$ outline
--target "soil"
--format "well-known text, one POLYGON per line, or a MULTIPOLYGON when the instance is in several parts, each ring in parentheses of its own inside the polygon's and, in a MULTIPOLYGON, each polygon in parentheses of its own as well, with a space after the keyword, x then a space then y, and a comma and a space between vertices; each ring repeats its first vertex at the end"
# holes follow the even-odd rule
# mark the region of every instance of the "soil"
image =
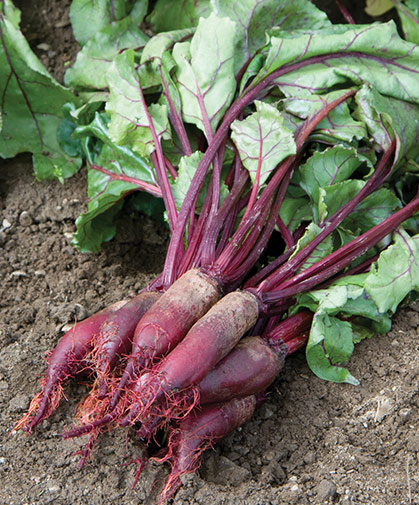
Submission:
MULTIPOLYGON (((115 240, 107 243, 99 255, 83 255, 70 246, 75 219, 85 208, 85 174, 81 173, 62 185, 58 182, 36 183, 33 179, 30 156, 23 155, 11 160, 0 161, 0 346, 1 435, 0 446, 0 503, 11 505, 45 505, 154 504, 160 482, 168 472, 167 466, 150 465, 144 472, 136 488, 130 489, 136 465, 121 466, 143 450, 132 434, 119 429, 102 437, 91 460, 80 471, 75 453, 83 442, 79 440, 62 441, 60 434, 71 424, 76 403, 86 394, 87 386, 81 381, 73 381, 65 390, 67 400, 30 436, 9 431, 26 410, 45 369, 44 353, 54 347, 65 326, 141 289, 162 267, 168 238, 165 229, 149 219, 126 215, 115 240)), ((207 454, 198 474, 186 477, 174 501, 175 505, 197 504, 232 505, 238 503, 247 505, 324 504, 419 505, 419 470, 418 391, 419 369, 418 353, 419 305, 416 301, 400 309, 390 333, 358 344, 349 369, 362 383, 357 387, 323 382, 310 373, 302 352, 290 358, 266 401, 251 420, 207 454)), ((34 8, 24 10, 23 29, 46 66, 61 80, 66 61, 72 61, 77 50, 69 25, 62 22, 69 2, 38 0, 34 8), (52 53, 35 47, 44 42, 53 47, 52 53)))

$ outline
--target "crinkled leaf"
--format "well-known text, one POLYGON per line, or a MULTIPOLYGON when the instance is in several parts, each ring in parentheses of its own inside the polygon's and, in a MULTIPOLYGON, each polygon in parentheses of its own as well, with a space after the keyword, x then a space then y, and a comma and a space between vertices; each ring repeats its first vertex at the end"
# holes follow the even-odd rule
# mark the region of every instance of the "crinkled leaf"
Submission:
POLYGON ((63 116, 63 105, 67 102, 78 102, 71 92, 56 82, 38 60, 22 35, 16 27, 16 12, 11 10, 13 17, 12 22, 0 13, 0 95, 2 99, 0 126, 0 156, 7 158, 22 152, 33 152, 34 171, 38 179, 46 179, 57 178, 62 181, 71 176, 81 167, 81 159, 68 157, 59 145, 56 133, 63 116))
POLYGON ((107 0, 73 0, 70 7, 70 17, 74 34, 78 42, 82 45, 86 44, 88 40, 92 38, 101 30, 113 22, 118 21, 129 15, 134 23, 138 26, 142 21, 146 13, 148 4, 147 0, 114 0, 110 2, 107 0))
MULTIPOLYGON (((122 146, 130 146, 132 150, 143 156, 151 154, 155 149, 153 138, 145 108, 141 99, 138 77, 135 69, 134 54, 131 50, 127 50, 115 59, 113 69, 108 75, 108 80, 110 92, 110 98, 106 105, 106 109, 110 114, 111 119, 109 127, 109 135, 112 141, 122 146)), ((157 136, 166 139, 170 138, 170 129, 166 105, 152 104, 148 108, 157 136)))
POLYGON ((355 98, 358 105, 357 114, 366 124, 370 134, 379 146, 384 150, 388 149, 394 137, 397 143, 396 148, 396 160, 399 161, 404 157, 410 157, 415 158, 419 153, 419 105, 396 99, 384 96, 370 86, 363 86, 357 94, 355 98))
POLYGON ((158 0, 152 12, 148 18, 154 32, 163 32, 180 29, 194 27, 198 25, 199 18, 208 16, 211 12, 211 0, 158 0))
POLYGON ((78 54, 75 64, 65 73, 65 81, 67 85, 77 89, 84 89, 89 88, 101 90, 107 87, 107 74, 111 71, 113 60, 123 51, 130 48, 138 50, 145 46, 149 38, 133 22, 129 16, 121 20, 111 23, 96 33, 86 44, 78 54))
POLYGON ((116 144, 110 139, 106 120, 103 114, 96 113, 93 121, 88 125, 78 127, 75 131, 74 137, 82 140, 87 158, 91 164, 97 165, 98 169, 88 168, 88 194, 89 198, 88 211, 80 216, 76 221, 77 229, 73 239, 73 244, 83 252, 98 252, 103 242, 110 240, 116 233, 115 218, 122 206, 122 200, 129 194, 140 189, 146 189, 143 183, 156 186, 156 180, 153 168, 147 161, 129 148, 116 144))
MULTIPOLYGON (((385 188, 381 188, 365 198, 343 222, 342 226, 359 234, 366 232, 370 229, 383 221, 401 207, 399 199, 395 196, 393 192, 385 188)), ((333 196, 330 194, 326 196, 325 201, 328 201, 329 211, 332 210, 332 206, 333 196)))
POLYGON ((402 229, 395 234, 394 244, 390 246, 382 252, 377 262, 371 269, 371 271, 365 282, 365 288, 374 301, 381 312, 385 312, 389 310, 394 313, 398 305, 407 295, 411 290, 419 290, 419 234, 411 237, 402 229))
POLYGON ((173 47, 175 43, 186 39, 194 33, 194 29, 184 29, 160 33, 151 38, 144 48, 141 55, 141 65, 138 70, 141 84, 144 89, 156 86, 162 86, 161 74, 162 64, 164 67, 164 71, 169 74, 175 65, 175 63, 169 52, 173 47))
MULTIPOLYGON (((316 127, 310 138, 331 141, 341 140, 351 143, 354 139, 359 140, 367 137, 367 131, 364 124, 354 119, 351 115, 348 104, 344 102, 335 107, 316 127)), ((289 112, 301 119, 306 119, 322 109, 326 103, 334 100, 348 91, 337 90, 325 95, 312 95, 293 97, 283 100, 283 106, 287 112, 289 112)), ((286 87, 285 91, 290 91, 286 87)))
MULTIPOLYGON (((328 255, 333 251, 333 241, 331 235, 330 235, 320 243, 313 252, 306 260, 299 270, 300 271, 304 270, 320 260, 324 258, 328 255)), ((292 257, 307 246, 320 232, 321 230, 319 226, 313 222, 310 222, 306 229, 304 234, 299 240, 295 251, 291 257, 292 257)))
POLYGON ((236 81, 234 75, 234 47, 235 25, 229 18, 219 18, 212 13, 207 19, 200 19, 198 27, 191 41, 175 44, 172 55, 177 65, 177 69, 174 78, 179 91, 182 103, 183 121, 194 124, 204 132, 207 137, 211 136, 218 123, 231 103, 236 89, 236 81))
POLYGON ((379 311, 374 301, 367 293, 364 286, 368 274, 360 274, 342 278, 327 288, 304 293, 298 296, 298 303, 294 310, 298 310, 301 307, 306 307, 315 313, 306 352, 308 364, 315 374, 321 378, 336 382, 345 382, 356 385, 360 383, 348 371, 340 365, 348 361, 352 353, 354 343, 372 335, 372 331, 388 331, 390 323, 388 315, 379 311), (346 321, 341 320, 348 317, 352 318, 346 321))
POLYGON ((319 192, 321 188, 335 184, 347 180, 364 162, 364 158, 358 154, 357 149, 346 147, 341 145, 337 145, 322 151, 316 151, 304 164, 299 167, 299 172, 301 176, 300 185, 315 204, 313 209, 315 213, 314 219, 318 220, 317 206, 319 201, 319 192))
MULTIPOLYGON (((367 231, 374 226, 378 224, 393 213, 396 209, 400 208, 400 202, 393 192, 384 188, 381 188, 365 198, 351 213, 343 222, 342 226, 346 229, 350 230, 359 234, 367 231)), ((320 188, 318 206, 319 217, 320 221, 324 221, 331 216, 344 205, 353 199, 361 190, 366 183, 359 180, 347 180, 324 188, 320 188)))
POLYGON ((281 30, 290 30, 310 28, 315 29, 330 25, 330 22, 324 12, 319 10, 309 0, 283 0, 279 2, 275 0, 260 0, 256 2, 252 0, 216 0, 211 3, 215 13, 221 17, 226 16, 236 22, 237 29, 235 45, 236 47, 235 68, 236 73, 254 56, 257 50, 266 43, 266 30, 270 29, 275 26, 281 30))
POLYGON ((84 253, 91 252, 95 253, 100 251, 101 245, 114 237, 116 232, 115 218, 123 206, 123 203, 118 196, 110 193, 106 193, 100 198, 93 200, 93 204, 89 205, 88 212, 83 214, 77 218, 76 223, 77 230, 73 236, 72 245, 84 253))
POLYGON ((284 90, 286 85, 290 86, 290 93, 320 93, 334 86, 360 85, 364 82, 370 82, 380 93, 404 100, 414 102, 419 100, 419 86, 417 85, 419 69, 419 48, 401 39, 393 22, 385 24, 378 24, 362 26, 336 25, 321 30, 304 32, 285 32, 279 37, 272 37, 265 65, 255 79, 254 85, 276 70, 282 68, 283 75, 278 76, 276 81, 284 90), (292 69, 286 73, 287 68, 292 69))
POLYGON ((73 135, 74 139, 81 139, 85 148, 85 153, 90 163, 93 164, 101 165, 110 170, 114 168, 121 167, 127 175, 146 183, 157 185, 156 178, 152 164, 148 160, 134 152, 129 147, 119 145, 111 140, 109 133, 107 122, 103 114, 96 113, 93 120, 90 124, 83 126, 79 126, 75 131, 73 135))
POLYGON ((296 153, 296 146, 292 132, 285 127, 281 114, 275 107, 260 101, 255 101, 256 111, 245 119, 241 121, 237 120, 233 122, 231 126, 232 132, 231 136, 240 154, 240 157, 245 168, 249 171, 252 182, 258 181, 260 187, 266 181, 271 173, 280 162, 289 156, 296 153))

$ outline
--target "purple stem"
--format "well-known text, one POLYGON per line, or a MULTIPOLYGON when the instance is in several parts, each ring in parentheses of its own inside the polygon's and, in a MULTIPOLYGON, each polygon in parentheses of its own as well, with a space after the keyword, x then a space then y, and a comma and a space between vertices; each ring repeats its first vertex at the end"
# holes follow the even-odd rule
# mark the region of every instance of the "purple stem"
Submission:
POLYGON ((392 166, 386 170, 389 161, 395 147, 395 140, 383 155, 379 164, 370 178, 361 190, 351 201, 346 204, 333 215, 318 236, 315 238, 304 248, 279 269, 261 283, 258 289, 265 291, 271 290, 285 280, 290 274, 294 274, 309 256, 313 253, 317 246, 339 226, 342 222, 355 208, 360 202, 380 185, 387 176, 392 166))
POLYGON ((419 196, 417 195, 411 202, 391 216, 387 218, 382 222, 329 255, 293 277, 287 281, 277 286, 275 290, 270 292, 264 291, 258 293, 263 302, 269 304, 275 303, 283 299, 301 292, 309 290, 315 286, 325 281, 337 273, 370 249, 412 215, 419 211, 419 196))
POLYGON ((279 184, 287 173, 293 166, 295 161, 300 158, 300 153, 304 143, 310 134, 317 125, 331 110, 344 101, 355 94, 355 90, 351 90, 328 104, 311 118, 307 120, 301 125, 296 134, 295 140, 297 147, 297 154, 288 158, 279 166, 256 203, 253 212, 246 217, 242 219, 238 228, 230 241, 216 262, 216 267, 222 271, 226 270, 229 264, 236 256, 241 246, 242 242, 256 222, 259 214, 268 204, 279 184))
POLYGON ((177 111, 169 90, 166 80, 164 78, 162 70, 161 72, 161 78, 163 85, 164 90, 164 94, 168 102, 169 106, 169 117, 172 124, 181 143, 184 154, 188 156, 192 155, 192 150, 190 144, 182 119, 181 114, 177 111))
POLYGON ((400 63, 377 56, 356 51, 349 51, 344 53, 329 54, 314 56, 295 63, 290 63, 272 71, 255 83, 253 83, 235 100, 226 113, 222 122, 214 136, 203 157, 191 182, 188 192, 178 216, 177 224, 174 228, 167 253, 163 274, 164 278, 163 285, 168 286, 173 282, 175 275, 175 268, 178 252, 183 242, 183 237, 192 206, 201 188, 208 169, 222 142, 226 136, 232 122, 240 115, 244 108, 260 94, 262 90, 271 84, 280 76, 290 73, 310 64, 324 63, 332 59, 347 57, 356 57, 379 61, 395 67, 406 68, 400 63))
POLYGON ((148 109, 140 82, 138 85, 140 96, 149 125, 155 147, 155 151, 150 154, 155 167, 165 206, 168 216, 170 228, 173 230, 177 219, 177 211, 167 173, 165 161, 159 138, 155 129, 153 121, 148 109))
POLYGON ((154 185, 131 177, 124 175, 117 174, 100 166, 92 164, 89 164, 89 167, 93 170, 103 173, 110 176, 114 180, 118 180, 137 185, 139 189, 147 192, 153 195, 153 196, 161 198, 162 196, 162 191, 160 187, 154 185))

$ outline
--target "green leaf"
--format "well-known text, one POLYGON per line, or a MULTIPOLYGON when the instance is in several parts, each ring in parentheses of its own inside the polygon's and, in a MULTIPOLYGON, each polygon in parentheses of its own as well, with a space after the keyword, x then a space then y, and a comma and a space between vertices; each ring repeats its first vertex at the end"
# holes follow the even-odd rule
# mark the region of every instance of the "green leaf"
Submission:
POLYGON ((419 155, 419 129, 417 123, 417 118, 419 115, 419 105, 396 99, 384 96, 370 86, 363 86, 355 97, 358 107, 356 112, 357 116, 363 120, 367 126, 370 134, 379 146, 384 150, 388 149, 393 139, 396 139, 396 162, 400 161, 403 157, 414 158, 419 155))
POLYGON ((289 94, 308 93, 321 93, 335 86, 361 85, 365 82, 371 83, 381 94, 412 102, 419 102, 419 87, 416 82, 419 69, 419 48, 399 38, 395 24, 391 22, 386 24, 378 24, 362 26, 338 25, 320 30, 303 32, 299 31, 282 33, 281 37, 272 37, 265 65, 253 82, 253 86, 279 68, 284 72, 275 81, 283 90, 289 85, 289 94), (293 70, 284 73, 287 66, 293 70))
POLYGON ((38 179, 46 179, 57 178, 61 181, 75 173, 81 167, 81 159, 68 157, 59 145, 56 133, 63 116, 63 105, 68 102, 78 102, 71 92, 56 82, 38 60, 22 35, 16 27, 17 16, 15 11, 11 10, 13 18, 12 22, 0 13, 0 96, 2 96, 2 116, 0 120, 0 156, 7 158, 23 152, 33 152, 34 171, 38 179))
POLYGON ((100 165, 109 170, 117 170, 122 166, 126 175, 146 183, 157 185, 156 178, 152 164, 145 158, 132 151, 129 147, 119 145, 112 141, 110 137, 107 123, 103 114, 96 113, 93 120, 90 124, 83 126, 79 126, 75 131, 73 135, 74 139, 82 139, 86 155, 90 163, 100 165))
POLYGON ((303 198, 285 197, 280 210, 280 216, 285 225, 293 232, 300 226, 303 221, 312 221, 312 213, 310 204, 307 198, 303 198))
POLYGON ((68 156, 73 157, 81 157, 83 154, 83 152, 80 140, 74 138, 73 133, 77 126, 74 122, 64 117, 60 123, 57 130, 57 137, 59 144, 63 150, 68 156))
POLYGON ((289 156, 296 153, 296 146, 292 132, 285 127, 283 119, 280 112, 274 107, 261 101, 255 101, 256 111, 245 119, 241 121, 237 120, 233 122, 231 126, 232 132, 231 136, 240 154, 240 157, 245 168, 249 171, 252 182, 258 181, 259 187, 263 185, 271 173, 279 163, 289 156))
MULTIPOLYGON (((171 185, 172 193, 178 210, 181 208, 192 179, 203 156, 203 152, 197 151, 190 156, 183 156, 180 160, 178 170, 178 175, 175 181, 171 185)), ((204 186, 198 197, 196 207, 198 214, 202 208, 210 179, 207 178, 204 184, 204 186)), ((224 200, 228 193, 228 188, 221 181, 220 192, 220 203, 224 200)))
POLYGON ((380 312, 385 312, 389 310, 394 313, 398 305, 408 294, 411 290, 419 290, 419 234, 411 237, 403 230, 399 230, 395 235, 394 244, 390 246, 382 252, 377 262, 371 269, 371 271, 366 280, 365 285, 366 290, 377 305, 380 312))
MULTIPOLYGON (((313 252, 306 260, 299 270, 300 271, 304 270, 310 266, 324 258, 328 255, 333 251, 333 242, 331 234, 319 244, 313 252)), ((321 229, 318 225, 313 222, 310 222, 305 231, 303 235, 297 243, 296 249, 291 258, 295 255, 301 250, 305 248, 308 244, 314 240, 321 231, 321 229)))
POLYGON ((147 193, 142 192, 138 192, 131 197, 128 201, 127 209, 135 212, 136 213, 141 213, 146 215, 158 222, 164 222, 164 216, 165 208, 163 200, 155 197, 147 193))
MULTIPOLYGON (((354 139, 359 140, 367 137, 367 131, 364 124, 352 118, 348 104, 344 102, 335 107, 316 127, 314 131, 311 135, 311 139, 322 140, 327 142, 340 140, 351 143, 354 139)), ((344 94, 348 90, 340 90, 322 95, 292 96, 282 101, 283 106, 287 112, 289 112, 301 119, 306 119, 312 116, 323 108, 327 102, 331 102, 344 94)), ((290 91, 286 86, 284 92, 290 91)))
POLYGON ((178 169, 178 175, 175 181, 171 185, 173 196, 178 210, 180 209, 190 185, 190 183, 203 156, 203 152, 197 151, 190 156, 183 156, 180 161, 178 169))
POLYGON ((390 0, 366 0, 366 6, 365 11, 368 15, 373 17, 380 16, 385 13, 394 8, 394 3, 390 0))
MULTIPOLYGON (((315 221, 318 221, 319 217, 317 207, 319 203, 320 195, 320 189, 347 180, 364 162, 364 158, 358 154, 357 149, 346 147, 341 145, 337 145, 322 151, 317 151, 298 169, 301 176, 300 185, 315 204, 313 208, 315 221)), ((338 202, 342 202, 339 197, 338 202)))
POLYGON ((100 31, 111 23, 118 21, 130 15, 132 22, 138 26, 142 21, 146 13, 148 4, 147 0, 114 0, 110 2, 107 0, 73 0, 70 7, 70 17, 75 37, 80 44, 84 45, 100 31))
POLYGON ((182 103, 182 112, 184 121, 195 125, 204 132, 207 138, 211 137, 217 125, 232 101, 236 88, 236 81, 234 75, 234 46, 235 24, 227 18, 219 18, 212 14, 206 19, 201 19, 191 42, 176 43, 173 50, 173 57, 177 65, 174 80, 178 88, 182 103))
POLYGON ((96 253, 100 251, 102 243, 111 240, 115 235, 116 231, 115 218, 121 209, 123 204, 116 195, 106 194, 99 199, 94 201, 94 205, 90 205, 87 213, 81 215, 76 221, 77 231, 73 236, 72 245, 79 249, 83 253, 91 252, 96 253))
POLYGON ((208 16, 211 12, 211 0, 157 0, 154 9, 148 18, 154 32, 164 32, 197 26, 199 18, 208 16))
MULTIPOLYGON (((156 86, 162 86, 161 73, 161 67, 164 66, 164 70, 169 76, 175 64, 170 52, 176 42, 186 39, 194 33, 194 29, 184 29, 160 33, 151 38, 144 48, 141 55, 141 65, 138 70, 141 85, 144 89, 156 86)), ((166 80, 169 78, 166 75, 166 80)))
POLYGON ((127 147, 116 144, 110 139, 107 123, 104 114, 96 113, 94 119, 90 124, 78 127, 73 134, 74 138, 81 139, 89 162, 98 168, 88 168, 88 192, 89 200, 87 212, 81 215, 76 221, 77 229, 73 239, 73 245, 83 252, 98 252, 103 242, 112 239, 116 231, 115 218, 122 206, 122 200, 134 191, 147 188, 147 184, 157 187, 156 177, 149 162, 127 147))
MULTIPOLYGON (((365 198, 343 222, 342 226, 346 229, 360 234, 367 231, 374 226, 380 223, 386 218, 390 216, 396 209, 400 208, 400 202, 393 192, 384 188, 381 188, 365 198)), ((366 183, 359 180, 346 180, 328 187, 320 188, 318 205, 320 221, 324 221, 331 216, 344 205, 353 199, 361 190, 366 183)))
MULTIPOLYGON (((154 142, 149 122, 144 105, 141 99, 140 86, 135 68, 134 55, 133 51, 127 50, 115 59, 113 70, 108 75, 108 80, 110 92, 110 98, 106 105, 106 110, 110 113, 111 121, 109 127, 109 135, 112 141, 122 146, 130 146, 132 150, 143 156, 149 156, 155 149, 154 142)), ((153 104, 147 107, 158 138, 168 139, 171 137, 166 105, 153 104)))
POLYGON ((65 77, 66 84, 76 89, 103 89, 107 87, 107 75, 111 70, 114 59, 123 51, 130 48, 138 50, 145 46, 149 38, 135 25, 130 17, 125 17, 124 19, 112 23, 106 26, 101 30, 95 33, 78 54, 75 64, 66 72, 65 77))
POLYGON ((353 333, 350 323, 338 319, 325 313, 316 313, 314 317, 306 350, 306 356, 308 364, 314 373, 320 378, 331 381, 341 383, 347 383, 359 386, 359 382, 345 367, 337 366, 349 360, 353 350, 353 333))
POLYGON ((253 0, 216 0, 211 3, 215 13, 221 17, 228 17, 236 23, 237 29, 235 44, 236 49, 235 62, 235 74, 239 71, 255 54, 266 42, 266 31, 274 27, 279 30, 314 29, 330 26, 330 22, 325 13, 319 10, 309 0, 283 0, 279 2, 275 0, 261 0, 257 2, 253 0))
POLYGON ((401 4, 401 2, 396 2, 396 7, 401 21, 402 27, 406 40, 418 45, 419 43, 419 5, 416 0, 405 0, 404 4, 401 4))
MULTIPOLYGON (((352 231, 358 235, 367 231, 383 221, 401 207, 400 202, 393 192, 384 188, 377 190, 365 198, 343 222, 342 227, 352 231)), ((323 201, 326 205, 330 214, 336 211, 340 206, 336 205, 337 194, 343 196, 338 187, 334 192, 331 187, 325 189, 325 197, 323 201)), ((344 194, 341 204, 344 204, 346 199, 344 194)), ((353 198, 349 195, 349 199, 353 198)))
POLYGON ((6 18, 7 18, 12 25, 18 30, 20 24, 21 18, 21 13, 19 9, 14 6, 12 0, 2 0, 0 3, 0 15, 2 14, 6 18))
POLYGON ((342 364, 348 361, 353 351, 354 343, 372 335, 372 331, 389 331, 390 320, 387 314, 380 312, 373 299, 367 294, 364 286, 368 273, 343 277, 327 288, 298 295, 298 303, 293 312, 297 311, 303 306, 315 313, 306 351, 307 360, 310 367, 318 377, 335 382, 345 382, 356 385, 360 384, 342 364), (344 321, 348 316, 350 320, 344 321))

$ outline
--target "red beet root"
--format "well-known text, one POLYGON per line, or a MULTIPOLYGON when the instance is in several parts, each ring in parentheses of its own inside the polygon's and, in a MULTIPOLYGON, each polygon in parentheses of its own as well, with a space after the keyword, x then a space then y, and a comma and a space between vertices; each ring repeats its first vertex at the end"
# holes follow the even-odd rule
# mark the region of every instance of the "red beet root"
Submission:
POLYGON ((198 384, 213 367, 233 349, 245 332, 254 325, 258 317, 259 309, 256 297, 247 291, 236 291, 227 295, 210 309, 191 329, 183 340, 149 373, 143 375, 131 388, 134 397, 138 395, 138 401, 134 401, 129 413, 121 422, 122 426, 135 422, 139 414, 147 411, 153 404, 161 402, 165 397, 173 392, 185 389, 198 384))
POLYGON ((61 339, 50 355, 48 361, 48 368, 42 383, 42 390, 33 399, 27 413, 15 426, 12 430, 22 430, 30 432, 43 420, 48 417, 57 407, 62 395, 62 385, 65 380, 77 374, 84 365, 84 359, 91 350, 93 340, 108 317, 124 305, 127 301, 121 301, 110 306, 82 321, 75 324, 61 339))
POLYGON ((203 452, 212 446, 217 441, 226 436, 243 424, 251 417, 255 409, 256 401, 254 395, 242 398, 236 398, 224 403, 212 404, 199 410, 195 410, 181 423, 177 429, 172 430, 169 440, 169 454, 165 459, 171 459, 171 472, 165 483, 165 485, 160 497, 160 505, 170 498, 181 485, 181 475, 195 472, 199 466, 203 452))
POLYGON ((135 377, 136 373, 144 367, 150 365, 154 359, 164 355, 176 346, 196 321, 200 319, 218 299, 220 295, 219 287, 216 281, 198 270, 190 270, 183 275, 166 291, 141 320, 135 330, 132 348, 132 353, 110 405, 111 410, 115 407, 127 383, 135 377))
POLYGON ((103 399, 107 393, 107 384, 106 379, 109 373, 114 367, 117 361, 120 356, 128 353, 131 347, 134 331, 139 321, 150 308, 159 298, 162 294, 155 292, 143 292, 130 300, 116 312, 108 317, 101 328, 94 345, 93 356, 92 356, 98 378, 98 398, 103 399))

